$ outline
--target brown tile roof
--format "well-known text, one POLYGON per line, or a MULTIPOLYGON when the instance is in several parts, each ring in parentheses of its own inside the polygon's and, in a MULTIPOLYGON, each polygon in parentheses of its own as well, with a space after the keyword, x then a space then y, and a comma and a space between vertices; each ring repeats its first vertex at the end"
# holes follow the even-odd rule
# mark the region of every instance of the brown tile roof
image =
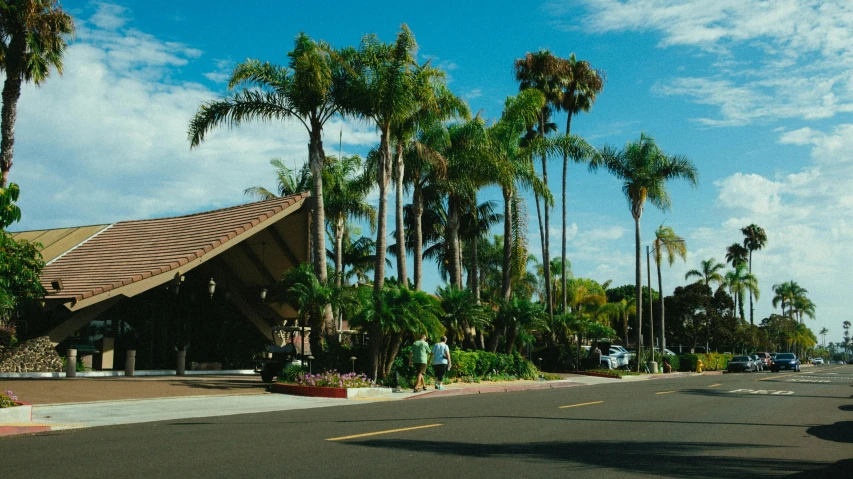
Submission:
POLYGON ((42 257, 45 262, 49 262, 81 243, 100 231, 109 226, 108 224, 41 230, 35 230, 19 232, 13 232, 12 235, 16 240, 25 240, 41 244, 41 251, 42 257))
POLYGON ((310 194, 306 192, 300 194, 184 216, 165 218, 119 222, 103 229, 75 248, 60 256, 42 270, 41 281, 47 292, 46 299, 83 300, 144 279, 173 271, 227 243, 236 236, 260 226, 259 230, 265 228, 268 220, 289 207, 300 205, 310 194), (62 291, 55 292, 51 286, 51 281, 62 279, 62 291))

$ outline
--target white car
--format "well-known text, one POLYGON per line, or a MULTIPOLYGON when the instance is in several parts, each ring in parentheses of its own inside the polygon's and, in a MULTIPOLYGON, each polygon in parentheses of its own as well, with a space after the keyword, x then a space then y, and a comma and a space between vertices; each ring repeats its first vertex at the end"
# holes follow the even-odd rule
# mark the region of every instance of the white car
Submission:
POLYGON ((817 357, 819 358, 815 358, 814 357, 813 364, 818 365, 823 365, 824 363, 824 362, 823 358, 817 357))

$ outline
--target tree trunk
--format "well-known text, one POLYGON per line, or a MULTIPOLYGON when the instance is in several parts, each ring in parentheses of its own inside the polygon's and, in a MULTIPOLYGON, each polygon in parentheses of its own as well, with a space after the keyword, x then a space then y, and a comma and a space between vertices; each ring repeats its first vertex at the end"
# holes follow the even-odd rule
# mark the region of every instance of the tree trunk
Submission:
POLYGON ((660 321, 661 350, 662 354, 663 354, 666 348, 665 327, 664 299, 662 291, 662 282, 661 265, 657 262, 657 271, 659 287, 659 305, 661 318, 660 321))
POLYGON ((448 203, 449 210, 447 224, 449 265, 450 280, 452 285, 460 289, 462 289, 461 255, 459 240, 459 207, 457 198, 450 197, 448 203))
POLYGON ((4 188, 8 185, 9 172, 13 164, 14 142, 14 131, 17 113, 17 103, 20 97, 22 82, 22 74, 24 58, 25 44, 23 35, 17 34, 12 36, 5 55, 5 63, 6 77, 2 93, 2 110, 0 110, 0 188, 4 188))
POLYGON ((343 279, 343 257, 342 244, 346 225, 343 218, 337 218, 335 224, 334 236, 335 244, 335 285, 338 289, 342 287, 343 279))
MULTIPOLYGON (((312 175, 312 196, 314 204, 314 217, 312 225, 314 273, 322 285, 327 285, 326 243, 325 236, 325 213, 324 206, 322 172, 324 167, 325 157, 322 141, 322 134, 323 124, 317 119, 312 119, 309 146, 309 165, 312 175)), ((327 304, 324 308, 322 323, 324 334, 330 347, 334 347, 338 345, 337 330, 331 306, 327 304)), ((315 356, 322 355, 323 351, 313 349, 314 344, 312 344, 312 352, 315 356)), ((319 333, 319 329, 312 329, 312 333, 319 333)))
MULTIPOLYGON (((544 215, 544 233, 543 244, 544 242, 543 256, 544 278, 546 286, 546 307, 549 318, 553 319, 553 301, 551 293, 550 255, 549 248, 550 243, 549 238, 550 234, 549 209, 546 201, 543 205, 544 215)), ((543 173, 543 183, 547 186, 548 182, 547 171, 547 155, 543 153, 541 158, 543 173)), ((544 134, 545 122, 544 115, 540 113, 540 135, 544 140, 544 134)))
POLYGON ((650 255, 649 246, 646 246, 647 250, 647 279, 648 287, 647 285, 649 300, 649 337, 650 351, 652 351, 652 361, 654 361, 654 341, 655 337, 654 333, 653 308, 653 303, 651 286, 650 263, 650 255))
MULTIPOLYGON (((754 317, 753 296, 753 292, 751 286, 749 289, 749 296, 750 318, 750 324, 754 326, 754 317)), ((752 249, 749 252, 749 264, 748 262, 749 273, 751 276, 752 268, 751 270, 752 264, 752 249)))
POLYGON ((489 352, 496 353, 497 349, 499 345, 499 341, 500 337, 506 334, 506 328, 496 328, 492 333, 489 338, 489 342, 487 347, 489 352))
POLYGON ((404 287, 408 288, 408 283, 406 257, 405 230, 403 216, 403 179, 404 173, 403 150, 403 145, 398 141, 396 148, 396 156, 394 172, 396 203, 396 226, 397 258, 397 268, 398 280, 404 287))
POLYGON ((394 360, 396 359, 404 339, 403 333, 395 333, 390 340, 388 351, 385 362, 384 369, 382 376, 386 378, 390 376, 394 360))
MULTIPOLYGON (((561 308, 562 314, 566 314, 567 310, 567 280, 566 276, 567 248, 567 210, 566 206, 567 190, 567 178, 568 154, 564 153, 563 158, 562 191, 562 243, 561 256, 562 262, 561 277, 562 295, 561 308)), ((572 113, 570 110, 567 115, 566 134, 567 138, 569 137, 571 128, 572 113)), ((574 95, 573 90, 570 90, 567 94, 574 95)))
POLYGON ((423 197, 422 188, 417 182, 414 187, 413 196, 413 212, 415 216, 414 234, 414 256, 413 260, 414 266, 414 286, 415 290, 422 290, 423 262, 423 235, 422 231, 423 197))
POLYGON ((503 261, 503 265, 501 289, 501 296, 505 301, 509 301, 511 297, 512 265, 512 208, 513 194, 511 190, 504 188, 503 193, 505 205, 504 216, 503 261))
POLYGON ((637 316, 637 372, 640 372, 640 367, 642 348, 642 303, 643 301, 641 287, 642 289, 641 260, 641 243, 640 220, 640 216, 634 213, 635 223, 635 292, 637 316))
POLYGON ((378 294, 381 290, 384 284, 386 252, 387 244, 387 187, 390 180, 391 158, 391 152, 387 129, 386 127, 381 135, 380 144, 380 155, 379 164, 377 170, 377 182, 379 190, 379 202, 377 216, 377 237, 375 247, 376 259, 374 269, 374 291, 378 294))
POLYGON ((515 347, 515 341, 518 335, 517 327, 512 327, 508 329, 506 336, 506 341, 505 350, 506 354, 512 354, 515 347))
POLYGON ((469 271, 469 278, 473 278, 470 282, 472 286, 472 292, 475 298, 477 304, 480 304, 479 270, 478 263, 478 240, 476 236, 471 240, 471 268, 469 271))

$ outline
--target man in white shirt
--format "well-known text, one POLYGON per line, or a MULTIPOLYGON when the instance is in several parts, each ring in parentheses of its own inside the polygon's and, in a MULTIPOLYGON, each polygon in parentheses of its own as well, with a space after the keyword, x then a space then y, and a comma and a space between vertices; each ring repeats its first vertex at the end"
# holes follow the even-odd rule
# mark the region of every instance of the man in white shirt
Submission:
POLYGON ((449 347, 446 344, 447 336, 442 336, 440 341, 434 345, 431 352, 432 358, 432 366, 436 375, 435 388, 439 390, 443 389, 442 385, 445 373, 451 368, 451 359, 449 347))

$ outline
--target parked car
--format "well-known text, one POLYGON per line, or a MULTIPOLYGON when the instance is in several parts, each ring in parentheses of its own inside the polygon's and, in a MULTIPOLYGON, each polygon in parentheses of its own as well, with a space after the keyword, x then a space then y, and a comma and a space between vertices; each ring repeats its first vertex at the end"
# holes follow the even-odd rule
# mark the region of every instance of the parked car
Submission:
MULTIPOLYGON (((600 366, 603 369, 619 369, 619 361, 617 357, 613 356, 601 355, 600 366)), ((591 346, 581 346, 586 353, 586 355, 588 358, 591 351, 591 346)), ((627 365, 627 359, 626 362, 627 365)))
POLYGON ((744 355, 740 356, 734 356, 729 362, 727 368, 728 372, 732 373, 735 372, 751 372, 756 371, 757 367, 752 357, 744 355))
POLYGON ((755 354, 762 363, 762 370, 769 370, 772 362, 771 354, 767 352, 757 352, 753 354, 755 354))
POLYGON ((765 369, 764 364, 761 360, 758 355, 749 355, 749 356, 753 361, 755 365, 756 369, 757 372, 761 372, 765 369))
POLYGON ((778 353, 770 369, 774 372, 778 372, 783 369, 794 371, 800 371, 800 362, 794 353, 778 353))
POLYGON ((824 363, 824 359, 820 357, 816 358, 814 358, 814 364, 817 365, 823 365, 824 363))

